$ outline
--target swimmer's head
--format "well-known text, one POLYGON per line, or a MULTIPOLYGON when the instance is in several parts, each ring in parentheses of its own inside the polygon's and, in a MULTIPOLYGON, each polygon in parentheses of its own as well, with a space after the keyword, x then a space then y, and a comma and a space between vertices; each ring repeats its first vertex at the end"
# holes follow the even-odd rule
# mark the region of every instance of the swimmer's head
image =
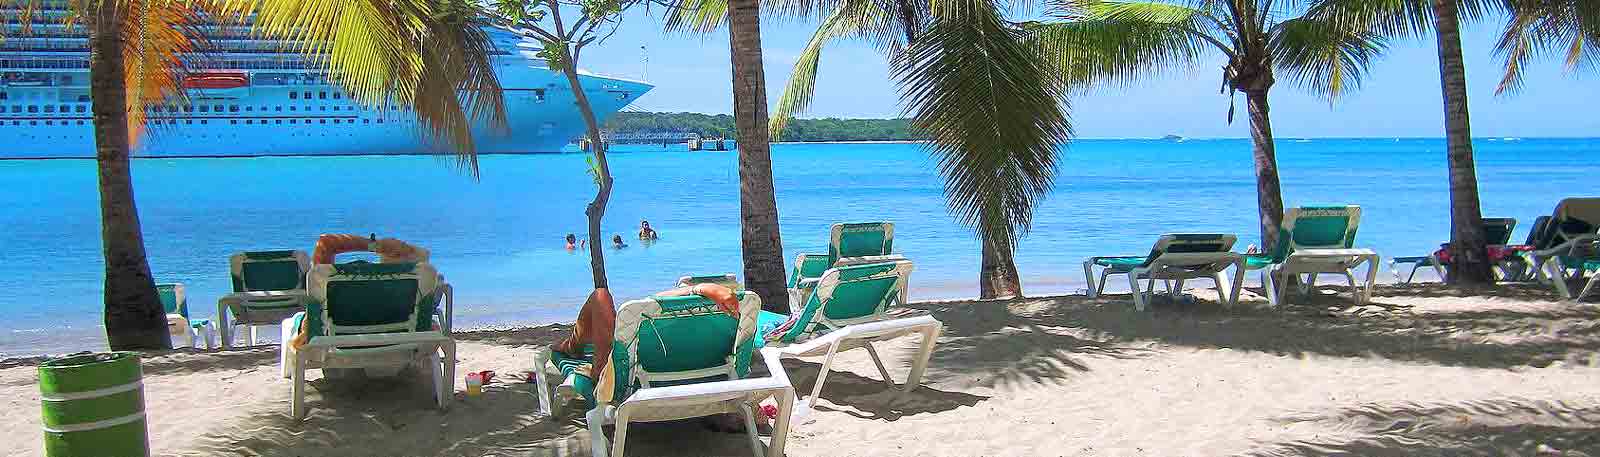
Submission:
POLYGON ((570 244, 572 243, 576 243, 576 238, 574 234, 568 233, 565 238, 566 242, 570 244))

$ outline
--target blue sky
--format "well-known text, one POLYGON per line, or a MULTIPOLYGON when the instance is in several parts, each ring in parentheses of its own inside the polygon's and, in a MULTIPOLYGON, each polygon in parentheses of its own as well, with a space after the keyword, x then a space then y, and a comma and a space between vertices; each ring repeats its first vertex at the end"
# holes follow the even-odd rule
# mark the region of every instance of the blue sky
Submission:
MULTIPOLYGON (((1424 40, 1404 40, 1391 43, 1389 53, 1376 64, 1360 89, 1332 106, 1280 77, 1271 97, 1274 132, 1279 137, 1416 137, 1443 136, 1442 113, 1436 54, 1431 36, 1424 40)), ((658 87, 629 109, 639 111, 731 113, 730 69, 726 29, 704 37, 662 33, 658 9, 649 14, 640 8, 630 12, 621 29, 607 41, 585 51, 582 66, 596 72, 637 78, 643 76, 658 87)), ((1073 123, 1080 138, 1156 137, 1171 133, 1193 137, 1248 137, 1243 96, 1237 96, 1238 112, 1232 126, 1225 122, 1229 96, 1219 93, 1222 57, 1218 55, 1192 69, 1174 69, 1127 87, 1098 87, 1071 99, 1073 123)), ((1474 136, 1600 136, 1600 120, 1593 105, 1600 97, 1596 72, 1568 74, 1556 59, 1537 62, 1526 74, 1528 85, 1519 95, 1493 96, 1501 67, 1492 53, 1498 18, 1468 27, 1464 35, 1474 136)), ((803 117, 898 117, 901 113, 898 97, 881 55, 866 42, 842 41, 824 51, 813 106, 803 117)), ((763 22, 763 46, 770 101, 776 101, 794 62, 816 24, 811 21, 770 19, 763 22)))

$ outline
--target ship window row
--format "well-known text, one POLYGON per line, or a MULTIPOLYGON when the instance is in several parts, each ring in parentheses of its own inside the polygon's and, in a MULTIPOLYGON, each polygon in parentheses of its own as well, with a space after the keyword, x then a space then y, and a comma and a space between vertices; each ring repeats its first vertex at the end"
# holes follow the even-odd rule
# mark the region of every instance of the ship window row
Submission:
MULTIPOLYGON (((23 113, 24 109, 28 113, 37 113, 41 112, 41 105, 10 105, 9 110, 12 113, 23 113)), ((59 113, 83 113, 87 112, 87 105, 59 105, 59 113)), ((42 112, 47 113, 56 113, 58 110, 58 105, 42 105, 42 112)))
MULTIPOLYGON (((319 106, 315 107, 288 105, 286 111, 284 105, 271 106, 229 105, 152 105, 145 109, 151 112, 186 113, 197 112, 206 113, 213 112, 220 113, 227 112, 232 113, 247 112, 320 111, 356 111, 361 108, 351 105, 319 106)), ((391 106, 390 109, 400 110, 400 107, 391 106)), ((410 110, 408 106, 405 110, 410 110)))
MULTIPOLYGON (((289 94, 289 99, 294 100, 302 97, 307 100, 312 99, 312 92, 308 91, 302 92, 295 92, 291 91, 289 94)), ((317 99, 329 99, 329 92, 321 91, 317 93, 317 99)), ((332 92, 332 99, 338 100, 342 98, 342 93, 338 92, 332 92)))
MULTIPOLYGON (((67 120, 62 120, 58 123, 63 126, 70 125, 87 125, 84 120, 69 121, 67 120)), ((50 126, 55 125, 59 121, 44 120, 42 125, 50 126)), ((28 126, 35 126, 40 125, 40 121, 34 120, 26 121, 28 126)), ((9 122, 11 126, 18 126, 23 125, 21 121, 14 120, 9 122)), ((4 122, 0 121, 0 125, 4 122)))

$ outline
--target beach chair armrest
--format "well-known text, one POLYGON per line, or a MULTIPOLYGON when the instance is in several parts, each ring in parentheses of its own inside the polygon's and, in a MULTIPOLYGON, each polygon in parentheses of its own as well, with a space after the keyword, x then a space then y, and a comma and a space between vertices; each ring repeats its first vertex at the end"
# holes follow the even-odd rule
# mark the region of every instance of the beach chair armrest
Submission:
POLYGON ((792 385, 783 366, 781 364, 782 353, 777 347, 762 347, 759 352, 771 378, 784 385, 792 385))
POLYGON ((764 377, 758 378, 704 382, 670 386, 639 389, 623 401, 624 404, 656 404, 653 406, 663 406, 675 404, 693 405, 706 403, 710 401, 720 401, 746 398, 756 395, 793 388, 787 382, 787 378, 764 377))
POLYGON ((318 336, 312 338, 304 347, 309 348, 335 348, 373 346, 405 344, 434 345, 448 343, 451 339, 441 332, 407 332, 405 333, 391 333, 344 335, 318 336))
POLYGON ((846 257, 838 259, 830 268, 889 262, 907 260, 902 254, 887 254, 884 255, 846 257))
POLYGON ((1568 240, 1559 245, 1549 248, 1541 250, 1535 250, 1534 255, 1541 257, 1571 255, 1581 246, 1589 245, 1600 241, 1600 234, 1585 234, 1568 240))
POLYGON ((446 282, 439 285, 436 289, 435 293, 443 303, 442 309, 440 309, 440 329, 443 334, 448 336, 452 333, 453 311, 453 286, 446 282))

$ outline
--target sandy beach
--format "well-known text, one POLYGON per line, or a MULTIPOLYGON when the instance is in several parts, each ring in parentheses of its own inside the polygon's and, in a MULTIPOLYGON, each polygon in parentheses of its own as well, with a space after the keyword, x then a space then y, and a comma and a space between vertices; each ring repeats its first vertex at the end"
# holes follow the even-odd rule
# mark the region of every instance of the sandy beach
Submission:
MULTIPOLYGON (((1506 285, 1485 296, 1462 297, 1436 286, 1380 286, 1372 304, 1356 307, 1338 287, 1274 310, 1257 296, 1229 309, 1219 306, 1198 289, 1193 300, 1158 299, 1149 312, 1135 312, 1127 295, 1053 297, 991 302, 960 301, 912 303, 903 312, 932 314, 947 325, 922 387, 908 394, 885 388, 863 350, 842 353, 818 403, 818 410, 791 429, 788 456, 857 455, 1267 456, 1600 455, 1600 308, 1556 300, 1545 287, 1506 285)), ((563 326, 459 334, 460 371, 494 370, 501 374, 482 396, 466 398, 458 375, 457 399, 445 413, 431 408, 420 375, 337 385, 314 374, 304 423, 287 418, 289 382, 279 377, 276 346, 217 353, 182 351, 146 357, 144 366, 151 446, 159 455, 588 455, 588 434, 575 407, 550 421, 538 415, 533 386, 514 378, 531 367, 531 350, 562 335, 563 326)), ((628 447, 631 455, 748 455, 743 434, 711 431, 698 420, 633 426, 628 447)), ((36 369, 27 360, 0 364, 0 395, 9 413, 0 419, 12 455, 41 456, 36 369)), ((897 381, 907 374, 912 341, 904 338, 879 347, 897 381)), ((798 392, 809 392, 820 365, 811 359, 784 361, 798 392)))

